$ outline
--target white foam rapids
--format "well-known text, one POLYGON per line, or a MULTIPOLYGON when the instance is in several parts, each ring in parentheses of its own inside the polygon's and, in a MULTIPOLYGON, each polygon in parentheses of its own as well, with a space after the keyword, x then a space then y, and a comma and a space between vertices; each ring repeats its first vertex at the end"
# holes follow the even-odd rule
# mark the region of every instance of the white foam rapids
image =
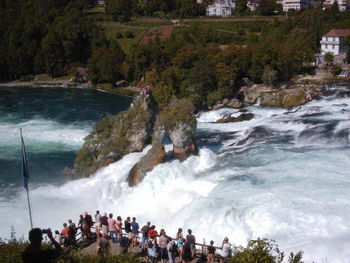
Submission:
MULTIPOLYGON (((350 130, 350 98, 327 97, 290 110, 253 106, 246 107, 249 112, 254 114, 254 118, 248 121, 220 124, 214 123, 217 119, 240 114, 237 110, 223 109, 200 114, 198 118, 198 138, 200 149, 198 156, 192 156, 182 163, 176 160, 158 165, 137 187, 130 188, 126 180, 130 169, 145 154, 149 147, 141 153, 133 153, 126 156, 121 160, 100 170, 89 178, 72 181, 59 187, 48 185, 35 186, 31 193, 34 215, 34 221, 36 226, 60 229, 63 222, 70 218, 76 221, 80 213, 87 211, 92 213, 97 209, 125 217, 136 216, 141 225, 149 220, 160 228, 165 228, 169 235, 174 235, 178 227, 191 228, 199 241, 213 239, 217 245, 226 235, 235 245, 245 245, 249 238, 265 238, 274 239, 285 252, 305 250, 305 262, 326 262, 343 263, 350 262, 350 190, 349 134, 350 130)), ((28 229, 25 195, 23 191, 14 199, 1 206, 0 221, 2 237, 8 233, 10 225, 14 225, 18 233, 25 233, 28 229)), ((171 146, 167 145, 167 151, 171 151, 171 146)))

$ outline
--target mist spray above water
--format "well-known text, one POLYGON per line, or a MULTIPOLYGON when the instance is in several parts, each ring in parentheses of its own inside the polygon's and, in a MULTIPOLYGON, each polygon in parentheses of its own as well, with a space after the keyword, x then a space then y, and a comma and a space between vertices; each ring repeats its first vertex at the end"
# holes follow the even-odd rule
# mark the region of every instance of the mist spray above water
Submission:
MULTIPOLYGON (((147 151, 127 155, 123 159, 104 168, 88 178, 68 182, 61 185, 40 183, 32 185, 33 220, 35 225, 44 228, 48 227, 60 229, 63 222, 70 218, 77 222, 79 214, 85 211, 93 212, 97 209, 125 217, 136 216, 140 225, 149 220, 159 228, 165 228, 168 235, 175 235, 177 228, 191 228, 198 239, 214 240, 216 244, 220 244, 223 237, 228 236, 231 242, 237 245, 245 245, 248 239, 260 237, 274 239, 285 252, 304 250, 306 262, 349 262, 350 254, 350 208, 348 204, 350 197, 349 153, 350 111, 350 99, 335 96, 320 99, 290 111, 281 109, 250 106, 246 109, 255 115, 252 120, 238 123, 216 124, 214 121, 225 116, 238 115, 237 110, 224 109, 201 114, 198 119, 197 141, 200 149, 199 156, 193 156, 182 162, 175 160, 159 165, 136 187, 130 188, 126 181, 130 169, 147 151)), ((21 191, 10 198, 2 198, 0 202, 2 212, 0 216, 1 236, 5 236, 9 230, 6 226, 14 225, 19 234, 27 232, 29 223, 26 217, 25 192, 21 191)), ((77 135, 83 133, 87 134, 89 130, 76 127, 77 135)), ((167 151, 171 151, 171 145, 166 145, 167 151)))

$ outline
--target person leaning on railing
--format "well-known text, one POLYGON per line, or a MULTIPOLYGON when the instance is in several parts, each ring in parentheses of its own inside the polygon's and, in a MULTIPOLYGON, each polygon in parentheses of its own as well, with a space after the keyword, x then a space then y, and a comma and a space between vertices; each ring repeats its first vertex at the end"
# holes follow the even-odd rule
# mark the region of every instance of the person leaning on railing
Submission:
POLYGON ((227 241, 229 240, 226 236, 223 241, 221 250, 219 254, 219 257, 220 263, 223 263, 225 259, 225 258, 229 257, 231 246, 231 244, 227 241))

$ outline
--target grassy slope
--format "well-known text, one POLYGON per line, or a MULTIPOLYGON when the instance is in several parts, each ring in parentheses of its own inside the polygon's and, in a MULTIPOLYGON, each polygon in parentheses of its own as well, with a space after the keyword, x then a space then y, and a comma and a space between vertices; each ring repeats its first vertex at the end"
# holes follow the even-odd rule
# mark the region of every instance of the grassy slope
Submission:
MULTIPOLYGON (((123 50, 128 54, 130 53, 130 47, 137 44, 147 32, 150 29, 165 25, 169 25, 173 24, 169 20, 153 18, 135 18, 131 21, 126 23, 120 23, 112 20, 111 16, 107 15, 103 8, 94 8, 88 11, 89 15, 95 17, 102 29, 109 40, 117 40, 123 50), (134 35, 132 39, 125 36, 127 31, 131 31, 134 35), (123 38, 117 38, 118 33, 124 36, 123 38)), ((270 23, 276 19, 282 19, 279 17, 241 17, 224 19, 220 18, 206 18, 190 19, 184 19, 181 23, 187 26, 195 26, 196 24, 205 25, 209 28, 216 30, 221 34, 223 38, 229 38, 228 42, 235 44, 248 44, 256 40, 257 35, 261 32, 263 28, 266 24, 270 23), (252 34, 256 36, 251 39, 252 34)))

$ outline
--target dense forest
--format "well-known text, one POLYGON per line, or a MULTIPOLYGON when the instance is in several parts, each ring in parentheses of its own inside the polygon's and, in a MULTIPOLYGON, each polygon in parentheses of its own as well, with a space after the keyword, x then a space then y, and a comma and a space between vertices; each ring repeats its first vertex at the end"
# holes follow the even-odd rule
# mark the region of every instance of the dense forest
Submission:
POLYGON ((150 16, 155 15, 161 16, 167 14, 172 16, 181 18, 201 15, 205 15, 206 11, 206 5, 214 1, 211 0, 203 1, 203 4, 197 4, 197 0, 150 0, 146 1, 140 0, 106 0, 106 8, 107 12, 112 14, 115 19, 119 21, 129 21, 132 16, 150 16))
POLYGON ((110 47, 104 35, 91 20, 87 19, 84 11, 88 8, 94 5, 94 1, 54 0, 5 0, 0 2, 0 31, 1 35, 0 44, 0 80, 16 79, 28 75, 46 72, 53 76, 59 76, 63 75, 75 65, 84 65, 95 49, 101 47, 110 47))
MULTIPOLYGON (((0 32, 2 36, 0 40, 0 80, 18 79, 45 72, 54 77, 67 75, 78 66, 88 66, 89 76, 94 83, 113 83, 124 78, 128 83, 136 82, 145 76, 145 84, 151 85, 153 93, 160 105, 166 105, 173 95, 190 98, 198 108, 206 107, 223 97, 233 97, 245 81, 271 84, 288 80, 295 75, 310 72, 315 53, 319 52, 319 41, 322 35, 332 28, 350 28, 350 12, 339 12, 337 8, 322 11, 311 8, 299 13, 292 13, 287 17, 281 17, 267 21, 225 24, 224 30, 215 28, 208 24, 198 22, 176 27, 170 38, 162 41, 157 37, 145 44, 131 46, 127 54, 114 39, 107 39, 97 20, 87 11, 95 5, 94 1, 70 0, 5 0, 0 2, 0 32)), ((106 10, 112 20, 130 18, 120 16, 148 15, 159 10, 181 14, 197 15, 201 7, 191 0, 141 1, 108 0, 106 10), (117 10, 122 6, 129 14, 117 10), (146 3, 143 7, 140 3, 146 3)))

